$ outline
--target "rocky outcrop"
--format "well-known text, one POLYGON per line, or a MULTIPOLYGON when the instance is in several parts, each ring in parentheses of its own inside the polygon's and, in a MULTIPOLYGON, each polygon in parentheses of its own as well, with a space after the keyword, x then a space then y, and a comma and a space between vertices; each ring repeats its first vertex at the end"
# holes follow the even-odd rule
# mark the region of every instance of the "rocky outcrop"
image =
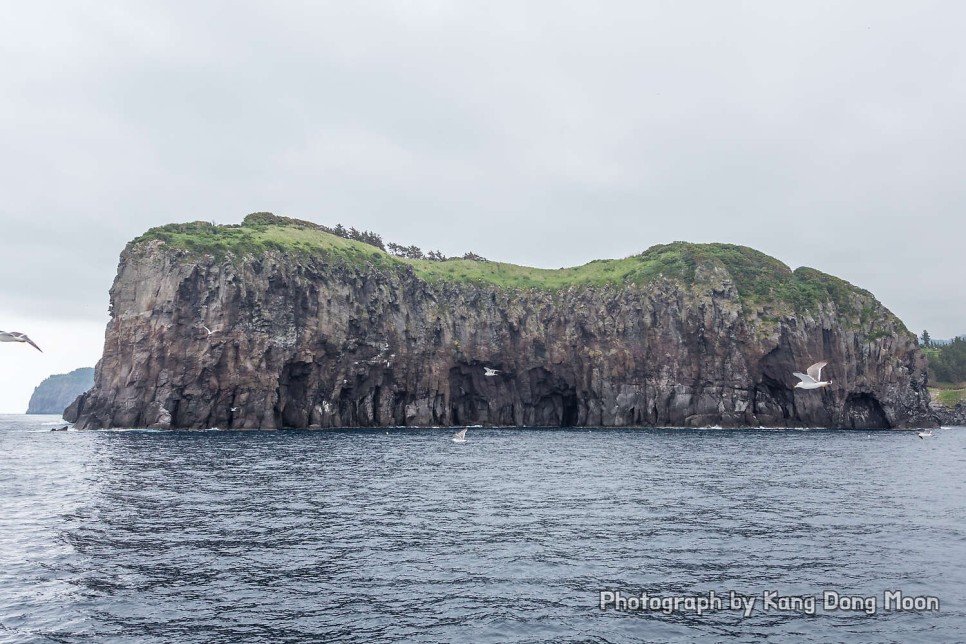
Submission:
POLYGON ((657 247, 637 257, 571 269, 575 281, 519 288, 499 281, 520 267, 488 265, 446 277, 450 265, 397 260, 376 249, 332 237, 297 221, 262 221, 224 229, 163 229, 133 242, 124 250, 111 294, 112 316, 92 390, 74 402, 67 417, 80 427, 253 428, 476 424, 543 426, 814 426, 848 428, 933 426, 937 422, 928 405, 926 363, 913 335, 869 293, 808 268, 793 272, 775 260, 740 246, 679 244, 657 247), (823 358, 833 385, 817 391, 795 390, 793 373, 823 358), (496 376, 484 376, 484 366, 501 370, 496 376))
POLYGON ((966 427, 966 401, 960 401, 956 404, 952 406, 944 405, 934 399, 931 404, 931 409, 938 419, 942 426, 953 427, 966 427))
POLYGON ((60 414, 82 393, 91 388, 94 382, 94 368, 79 368, 67 374, 60 374, 52 375, 42 381, 35 389, 28 403, 27 414, 60 414))

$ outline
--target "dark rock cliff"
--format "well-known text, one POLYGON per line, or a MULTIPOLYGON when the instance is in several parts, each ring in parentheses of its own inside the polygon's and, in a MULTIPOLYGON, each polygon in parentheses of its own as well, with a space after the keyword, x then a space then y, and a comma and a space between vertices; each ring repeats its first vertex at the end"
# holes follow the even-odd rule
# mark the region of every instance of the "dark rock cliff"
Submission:
POLYGON ((944 405, 934 399, 931 403, 931 408, 937 417, 939 422, 944 426, 951 426, 966 427, 966 401, 961 401, 953 405, 944 405))
POLYGON ((81 394, 91 388, 94 382, 94 368, 87 367, 77 369, 67 374, 60 374, 52 375, 42 381, 35 389, 28 403, 27 414, 60 414, 81 394))
POLYGON ((936 425, 926 390, 926 364, 915 337, 870 294, 810 268, 793 272, 773 258, 737 246, 677 244, 655 247, 640 256, 539 275, 573 275, 550 285, 499 277, 530 269, 487 262, 476 275, 468 263, 401 261, 368 246, 337 239, 302 222, 263 220, 238 226, 159 229, 127 245, 111 293, 112 316, 92 391, 78 398, 67 413, 78 427, 249 428, 480 424, 543 426, 732 426, 915 427, 936 425), (795 390, 792 373, 825 358, 832 387, 811 391, 795 390), (495 377, 484 376, 484 366, 501 370, 495 377))

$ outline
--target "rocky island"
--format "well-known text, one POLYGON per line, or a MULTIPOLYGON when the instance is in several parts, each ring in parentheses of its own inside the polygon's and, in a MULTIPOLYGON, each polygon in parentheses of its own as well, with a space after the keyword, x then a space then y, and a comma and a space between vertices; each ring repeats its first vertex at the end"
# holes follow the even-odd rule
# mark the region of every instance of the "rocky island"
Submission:
POLYGON ((890 428, 934 426, 937 420, 929 407, 926 363, 915 336, 869 292, 812 268, 790 269, 778 260, 741 245, 676 243, 654 246, 638 255, 558 270, 538 269, 476 259, 430 260, 402 258, 308 222, 256 212, 239 225, 175 224, 150 230, 124 248, 110 298, 112 315, 92 389, 73 402, 65 417, 81 428, 129 427, 266 429, 287 427, 504 425, 527 426, 672 426, 890 428), (795 390, 792 373, 824 358, 832 387, 811 391, 795 390))
POLYGON ((52 375, 43 380, 35 389, 28 403, 27 414, 62 414, 67 406, 71 404, 79 395, 91 388, 94 381, 94 368, 86 367, 73 370, 69 373, 52 375))

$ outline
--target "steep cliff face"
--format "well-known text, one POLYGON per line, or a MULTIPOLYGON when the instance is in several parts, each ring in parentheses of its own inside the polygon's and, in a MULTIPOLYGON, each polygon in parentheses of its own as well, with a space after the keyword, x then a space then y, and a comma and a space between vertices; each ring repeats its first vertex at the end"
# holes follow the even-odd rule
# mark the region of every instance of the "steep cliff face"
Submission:
POLYGON ((482 424, 542 426, 752 426, 911 427, 937 424, 928 404, 925 361, 912 334, 869 293, 811 269, 790 270, 776 260, 741 246, 676 244, 654 247, 640 256, 554 272, 486 262, 398 260, 372 247, 328 235, 310 224, 261 215, 239 226, 182 225, 153 230, 125 248, 111 293, 112 316, 93 390, 77 399, 67 414, 79 427, 248 428, 482 424), (811 391, 795 390, 792 373, 825 358, 832 387, 811 391), (501 370, 496 376, 484 376, 484 366, 501 370))
POLYGON ((87 367, 77 369, 67 374, 58 374, 49 376, 36 387, 28 403, 27 414, 61 414, 78 396, 92 387, 94 380, 94 368, 87 367))

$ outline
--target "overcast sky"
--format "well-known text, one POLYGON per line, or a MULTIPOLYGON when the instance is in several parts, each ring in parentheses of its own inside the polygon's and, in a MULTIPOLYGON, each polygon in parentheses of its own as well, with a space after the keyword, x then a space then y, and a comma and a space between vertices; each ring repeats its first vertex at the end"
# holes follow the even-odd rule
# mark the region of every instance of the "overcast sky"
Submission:
POLYGON ((198 219, 232 224, 254 210, 377 231, 384 239, 456 255, 471 250, 496 260, 551 268, 639 253, 653 244, 679 240, 752 245, 794 267, 807 264, 870 290, 914 330, 942 338, 966 332, 964 209, 966 202, 966 37, 966 4, 955 2, 487 2, 402 1, 388 2, 31 2, 5 3, 0 30, 0 268, 0 329, 26 332, 46 351, 42 354, 25 345, 0 344, 0 412, 24 412, 32 388, 47 375, 94 364, 102 349, 110 286, 123 244, 151 226, 198 219))

